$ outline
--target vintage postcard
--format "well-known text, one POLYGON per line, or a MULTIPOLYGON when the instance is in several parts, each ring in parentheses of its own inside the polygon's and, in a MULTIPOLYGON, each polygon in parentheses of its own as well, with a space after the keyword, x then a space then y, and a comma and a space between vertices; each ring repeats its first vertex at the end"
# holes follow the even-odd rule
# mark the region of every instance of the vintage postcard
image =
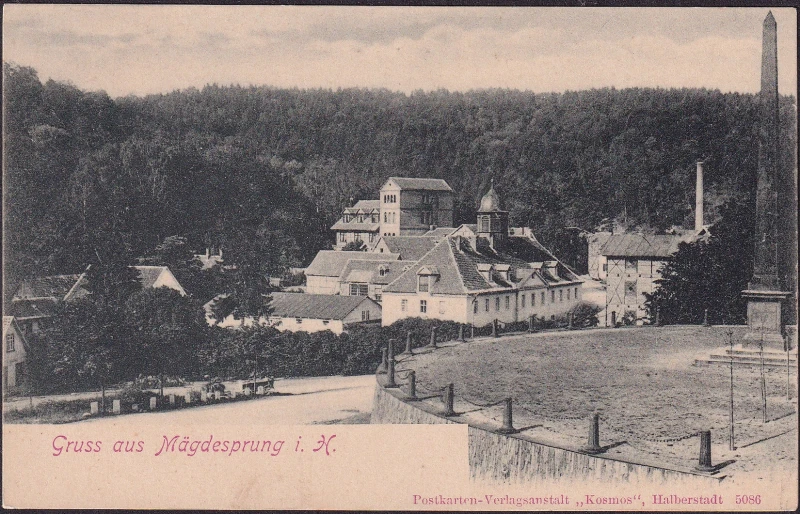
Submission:
POLYGON ((380 7, 354 6, 14 5, 3 10, 3 506, 10 508, 782 511, 798 507, 797 200, 797 22, 792 8, 380 7))

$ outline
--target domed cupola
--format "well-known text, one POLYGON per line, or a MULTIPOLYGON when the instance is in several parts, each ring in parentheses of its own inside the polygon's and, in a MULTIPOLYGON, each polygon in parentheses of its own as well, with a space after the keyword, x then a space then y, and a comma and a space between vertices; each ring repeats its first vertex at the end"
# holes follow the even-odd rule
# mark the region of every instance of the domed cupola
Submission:
POLYGON ((507 239, 509 234, 509 216, 507 211, 501 210, 500 203, 500 197, 494 189, 492 180, 489 191, 482 197, 479 209, 477 215, 478 237, 487 239, 491 247, 497 251, 501 250, 507 239))
POLYGON ((501 211, 500 203, 500 199, 493 186, 493 180, 492 178, 489 191, 482 197, 480 204, 479 213, 489 213, 494 212, 501 211))

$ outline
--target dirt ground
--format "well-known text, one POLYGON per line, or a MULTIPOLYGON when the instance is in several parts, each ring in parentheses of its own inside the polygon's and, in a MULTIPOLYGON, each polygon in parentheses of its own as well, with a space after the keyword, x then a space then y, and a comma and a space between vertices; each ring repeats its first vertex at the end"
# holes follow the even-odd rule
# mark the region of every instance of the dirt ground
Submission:
MULTIPOLYGON (((466 412, 465 417, 500 423, 503 407, 478 408, 510 396, 514 403, 514 425, 532 437, 569 447, 580 447, 587 441, 590 414, 599 412, 601 445, 610 445, 608 455, 688 469, 697 463, 699 448, 698 430, 712 430, 712 457, 714 464, 732 461, 723 471, 732 478, 746 474, 748 479, 765 479, 773 474, 797 473, 797 380, 796 367, 789 376, 791 400, 787 400, 787 368, 769 370, 765 373, 768 423, 764 423, 759 368, 734 368, 734 450, 729 450, 730 424, 730 370, 728 366, 693 366, 694 358, 728 344, 730 327, 647 327, 638 328, 526 335, 470 342, 451 346, 402 362, 402 369, 415 369, 420 391, 425 393, 454 382, 457 412, 466 412)), ((739 342, 745 327, 733 327, 734 344, 739 342)))

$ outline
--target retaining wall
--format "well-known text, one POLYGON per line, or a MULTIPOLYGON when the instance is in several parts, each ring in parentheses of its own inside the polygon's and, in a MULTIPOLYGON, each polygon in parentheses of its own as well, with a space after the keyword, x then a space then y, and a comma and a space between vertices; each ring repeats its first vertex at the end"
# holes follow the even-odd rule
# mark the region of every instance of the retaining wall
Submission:
MULTIPOLYGON (((468 449, 471 478, 508 483, 518 483, 566 481, 596 481, 612 483, 683 484, 705 487, 716 487, 724 477, 666 468, 648 464, 629 462, 603 455, 591 455, 542 443, 522 434, 502 435, 487 427, 470 425, 468 429, 468 449)), ((376 385, 371 420, 372 424, 439 424, 458 423, 440 415, 435 407, 421 401, 408 401, 404 394, 397 389, 385 389, 379 381, 376 385)))

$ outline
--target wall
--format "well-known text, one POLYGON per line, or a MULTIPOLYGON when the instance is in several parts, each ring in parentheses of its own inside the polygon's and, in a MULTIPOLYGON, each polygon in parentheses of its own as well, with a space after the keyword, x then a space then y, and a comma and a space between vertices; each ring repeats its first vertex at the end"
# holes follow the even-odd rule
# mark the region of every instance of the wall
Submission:
MULTIPOLYGON (((519 434, 509 436, 499 434, 486 427, 470 426, 468 430, 468 447, 470 474, 473 479, 501 482, 549 482, 561 480, 589 480, 615 484, 621 482, 655 484, 683 484, 709 488, 719 484, 722 477, 701 475, 685 471, 668 469, 652 465, 628 462, 601 455, 594 456, 537 442, 529 437, 519 434)), ((383 389, 379 378, 374 397, 371 424, 447 424, 456 422, 441 417, 436 408, 422 402, 403 402, 403 393, 397 389, 383 389)))
POLYGON ((465 296, 454 296, 421 294, 383 293, 382 298, 382 326, 388 326, 400 319, 411 317, 417 317, 425 319, 437 319, 454 321, 462 323, 469 323, 471 318, 471 299, 465 296), (420 313, 420 299, 427 300, 427 313, 420 313), (403 299, 408 300, 408 310, 403 313, 401 305, 403 299), (440 313, 440 302, 444 302, 444 314, 440 313))
POLYGON ((341 334, 343 330, 343 324, 341 320, 328 320, 304 318, 299 320, 295 318, 270 317, 270 322, 278 331, 287 331, 296 332, 303 331, 311 333, 329 330, 335 334, 341 334))
POLYGON ((355 309, 346 316, 343 321, 345 325, 353 323, 359 323, 363 321, 370 321, 374 322, 380 320, 382 316, 382 309, 380 305, 371 300, 365 298, 365 300, 355 309), (367 320, 363 319, 363 312, 369 312, 369 319, 367 320))
POLYGON ((646 315, 644 293, 652 293, 657 287, 655 281, 661 278, 661 272, 666 261, 642 258, 630 258, 608 257, 608 266, 606 299, 609 324, 612 310, 617 313, 617 321, 621 320, 627 310, 636 312, 637 324, 643 324, 643 319, 646 315), (632 297, 626 294, 625 282, 636 281, 636 295, 632 297), (635 262, 635 266, 631 265, 635 262))
POLYGON ((17 328, 16 323, 11 323, 7 330, 3 335, 2 345, 3 357, 3 390, 5 391, 7 385, 10 389, 18 386, 17 368, 17 363, 23 368, 26 358, 26 349, 25 351, 23 336, 17 328), (9 334, 13 334, 14 340, 14 351, 10 352, 7 351, 7 343, 6 338, 9 334))
POLYGON ((157 279, 153 284, 152 288, 165 287, 178 291, 181 295, 185 296, 186 294, 184 290, 172 273, 172 272, 167 269, 161 273, 157 279))
POLYGON ((339 278, 335 277, 308 275, 306 277, 306 294, 337 294, 339 291, 339 278))

